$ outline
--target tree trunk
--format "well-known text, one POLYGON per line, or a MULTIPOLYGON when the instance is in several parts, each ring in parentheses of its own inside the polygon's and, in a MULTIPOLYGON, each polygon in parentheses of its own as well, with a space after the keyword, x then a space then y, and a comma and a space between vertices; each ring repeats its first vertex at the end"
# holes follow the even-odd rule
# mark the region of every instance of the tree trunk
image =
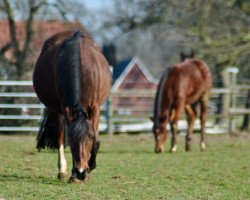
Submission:
POLYGON ((19 59, 16 65, 17 79, 18 80, 22 80, 22 79, 24 72, 24 62, 25 64, 24 60, 19 59))

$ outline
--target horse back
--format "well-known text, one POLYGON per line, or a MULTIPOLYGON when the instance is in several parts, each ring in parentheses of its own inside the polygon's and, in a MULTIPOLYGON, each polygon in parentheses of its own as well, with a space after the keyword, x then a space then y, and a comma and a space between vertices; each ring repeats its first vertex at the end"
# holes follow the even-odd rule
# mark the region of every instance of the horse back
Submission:
POLYGON ((170 71, 168 78, 165 85, 165 95, 171 102, 175 101, 180 98, 184 99, 186 104, 191 104, 195 102, 205 94, 209 93, 210 88, 212 83, 211 74, 207 65, 203 61, 197 60, 193 60, 189 59, 181 63, 174 65, 170 71))
POLYGON ((108 96, 111 89, 111 85, 112 81, 111 72, 109 68, 109 65, 105 58, 99 49, 95 48, 97 47, 92 45, 91 44, 89 40, 84 40, 84 38, 81 42, 81 49, 82 71, 82 77, 84 77, 81 84, 82 86, 82 100, 83 104, 87 103, 88 104, 96 104, 100 105, 104 103, 104 102, 108 96))
MULTIPOLYGON (((40 100, 48 107, 52 108, 57 112, 61 113, 63 105, 62 98, 64 96, 63 91, 60 87, 59 81, 60 77, 58 74, 58 58, 60 47, 65 40, 71 37, 76 31, 67 31, 62 33, 59 33, 46 40, 44 44, 40 55, 37 61, 34 72, 33 77, 34 88, 40 100)), ((95 104, 102 104, 105 100, 110 92, 111 84, 111 75, 108 63, 95 43, 87 37, 82 36, 80 40, 80 54, 81 62, 80 66, 81 92, 81 101, 84 107, 95 104)))

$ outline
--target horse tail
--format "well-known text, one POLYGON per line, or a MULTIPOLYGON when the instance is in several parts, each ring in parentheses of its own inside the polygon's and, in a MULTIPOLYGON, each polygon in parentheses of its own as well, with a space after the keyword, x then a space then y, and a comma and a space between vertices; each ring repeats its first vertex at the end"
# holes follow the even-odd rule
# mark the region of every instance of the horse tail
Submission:
POLYGON ((76 31, 69 39, 67 39, 60 45, 58 55, 58 79, 60 88, 63 93, 63 104, 64 108, 69 108, 73 113, 74 119, 71 121, 67 135, 68 133, 69 142, 79 141, 84 137, 87 127, 86 118, 86 114, 83 110, 80 99, 81 97, 81 64, 82 66, 81 58, 81 54, 79 38, 83 36, 80 31, 76 31))
MULTIPOLYGON (((36 137, 37 142, 37 146, 36 146, 39 151, 42 149, 46 149, 44 148, 47 147, 51 149, 58 149, 59 147, 58 141, 59 139, 59 125, 58 127, 54 125, 52 117, 52 113, 47 108, 44 110, 44 114, 42 122, 40 126, 40 127, 37 138, 36 137)), ((62 120, 58 118, 57 120, 61 120, 62 123, 62 120)), ((65 146, 67 145, 65 142, 65 146)), ((66 140, 65 141, 66 143, 66 140)))

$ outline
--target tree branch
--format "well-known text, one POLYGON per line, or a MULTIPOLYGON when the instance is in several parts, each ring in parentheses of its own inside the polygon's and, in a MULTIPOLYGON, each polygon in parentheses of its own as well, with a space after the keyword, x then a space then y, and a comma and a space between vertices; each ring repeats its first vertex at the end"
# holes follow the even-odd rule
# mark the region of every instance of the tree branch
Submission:
POLYGON ((4 8, 4 6, 0 5, 0 10, 2 11, 6 10, 4 8))
POLYGON ((15 57, 19 57, 19 47, 16 35, 16 26, 14 18, 14 14, 12 9, 10 5, 10 2, 8 0, 4 0, 4 5, 5 9, 8 19, 10 28, 10 32, 11 40, 13 44, 15 57))
POLYGON ((25 59, 28 52, 29 47, 32 40, 32 37, 34 33, 33 30, 32 26, 34 18, 35 13, 39 10, 39 8, 45 4, 46 2, 47 1, 42 1, 40 4, 34 5, 35 0, 29 0, 29 14, 28 18, 26 22, 26 38, 24 43, 24 47, 21 53, 21 59, 25 59))
POLYGON ((2 62, 7 64, 10 65, 15 65, 16 63, 11 61, 3 55, 0 55, 0 61, 2 61, 2 62))
POLYGON ((2 55, 8 50, 12 47, 13 43, 12 45, 12 42, 10 42, 8 43, 1 48, 0 51, 0 55, 2 55))

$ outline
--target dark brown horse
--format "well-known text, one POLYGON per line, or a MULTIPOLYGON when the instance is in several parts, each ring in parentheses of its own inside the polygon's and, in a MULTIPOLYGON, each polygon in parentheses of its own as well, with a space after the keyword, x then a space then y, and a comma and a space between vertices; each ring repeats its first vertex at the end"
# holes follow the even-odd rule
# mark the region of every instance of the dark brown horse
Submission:
POLYGON ((160 152, 164 150, 164 142, 166 141, 168 133, 166 127, 168 121, 170 124, 172 134, 170 151, 174 153, 177 149, 177 124, 182 110, 185 108, 188 120, 188 132, 186 136, 186 150, 189 151, 191 147, 191 142, 194 124, 197 113, 196 106, 200 103, 201 138, 201 149, 205 150, 204 131, 210 90, 212 83, 211 74, 206 64, 199 60, 186 59, 184 62, 177 64, 166 70, 161 79, 158 88, 155 100, 154 117, 150 119, 154 122, 153 129, 156 143, 155 152, 160 152))
POLYGON ((108 96, 111 86, 111 75, 108 63, 97 46, 86 32, 74 31, 67 31, 55 35, 47 40, 44 44, 40 55, 37 61, 33 77, 34 88, 41 102, 47 107, 44 116, 37 139, 37 149, 48 147, 54 149, 58 149, 59 154, 58 163, 58 167, 59 171, 58 178, 64 178, 67 173, 67 166, 64 154, 64 148, 68 143, 71 150, 73 161, 72 176, 71 174, 70 181, 80 182, 85 179, 88 173, 96 167, 96 157, 99 147, 99 137, 98 126, 100 113, 99 108, 108 96))

